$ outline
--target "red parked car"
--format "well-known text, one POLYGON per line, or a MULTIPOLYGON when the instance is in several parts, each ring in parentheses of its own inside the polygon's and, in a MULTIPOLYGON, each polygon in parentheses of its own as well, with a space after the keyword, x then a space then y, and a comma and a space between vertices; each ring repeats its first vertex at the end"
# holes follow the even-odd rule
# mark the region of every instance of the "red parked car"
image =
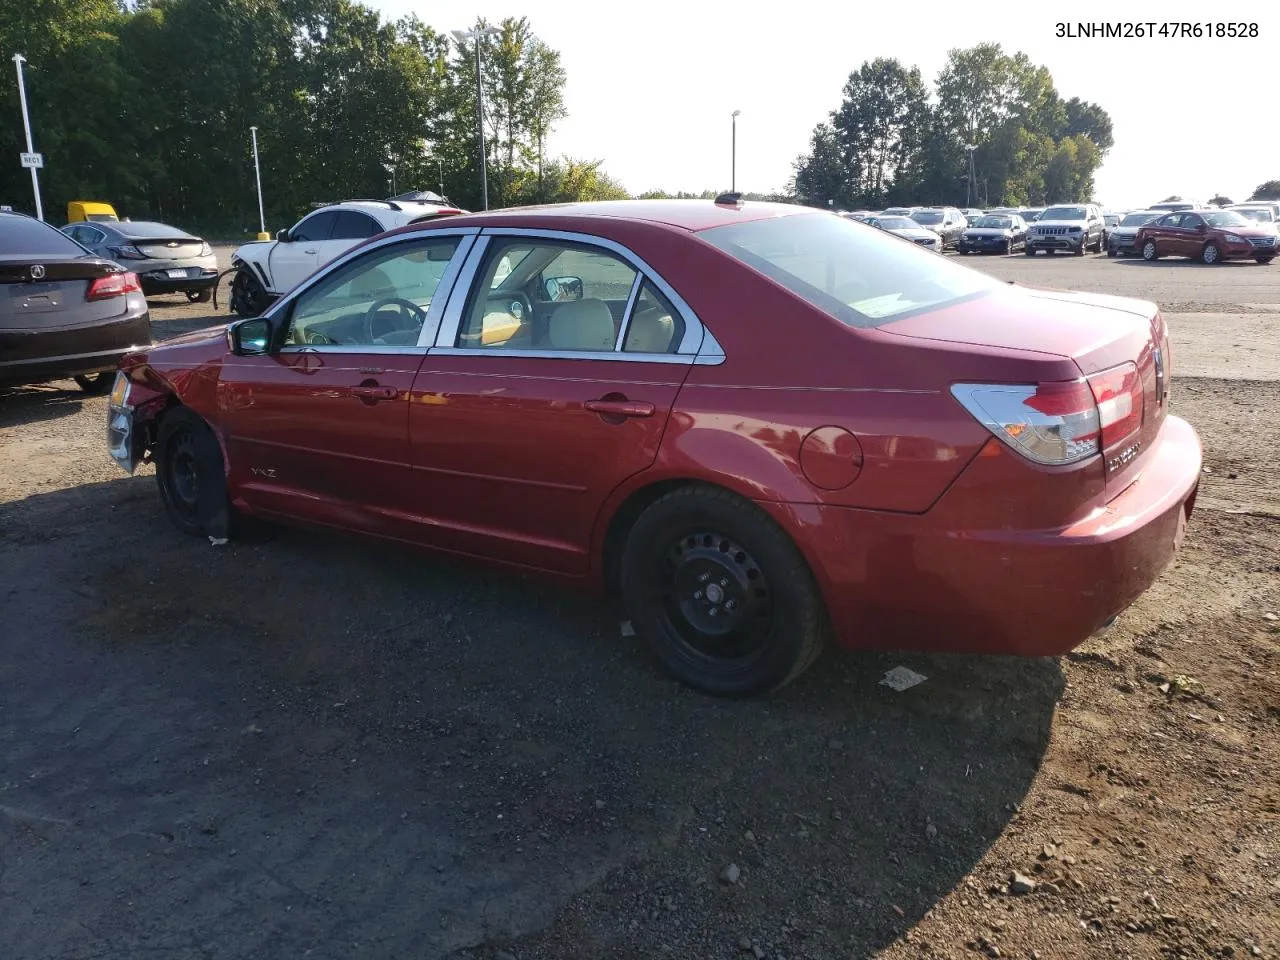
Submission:
POLYGON ((1152 303, 1012 287, 845 217, 801 207, 741 202, 731 195, 715 201, 622 201, 496 211, 404 228, 369 240, 316 273, 264 314, 139 351, 124 360, 108 413, 111 454, 127 471, 153 457, 165 509, 180 529, 201 536, 227 536, 242 515, 348 530, 488 561, 621 595, 635 628, 674 676, 704 691, 743 696, 779 686, 805 670, 830 636, 846 647, 1059 655, 1116 616, 1152 583, 1174 554, 1195 499, 1202 455, 1194 429, 1169 413, 1167 326, 1152 303))
POLYGON ((1153 261, 1162 256, 1187 257, 1211 264, 1227 260, 1251 258, 1261 264, 1270 263, 1279 252, 1280 239, 1274 227, 1261 225, 1232 210, 1201 210, 1170 213, 1140 228, 1134 244, 1146 261, 1153 261))

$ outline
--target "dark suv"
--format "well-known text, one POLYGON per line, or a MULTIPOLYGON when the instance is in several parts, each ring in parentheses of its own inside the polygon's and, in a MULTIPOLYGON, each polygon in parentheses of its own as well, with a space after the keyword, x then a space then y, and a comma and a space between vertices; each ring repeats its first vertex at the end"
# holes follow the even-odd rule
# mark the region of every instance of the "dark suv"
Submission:
POLYGON ((1082 255, 1088 250, 1101 253, 1105 242, 1105 224, 1100 209, 1093 203, 1049 206, 1030 227, 1027 237, 1025 251, 1028 256, 1034 256, 1037 251, 1043 250, 1050 254, 1060 250, 1082 255))

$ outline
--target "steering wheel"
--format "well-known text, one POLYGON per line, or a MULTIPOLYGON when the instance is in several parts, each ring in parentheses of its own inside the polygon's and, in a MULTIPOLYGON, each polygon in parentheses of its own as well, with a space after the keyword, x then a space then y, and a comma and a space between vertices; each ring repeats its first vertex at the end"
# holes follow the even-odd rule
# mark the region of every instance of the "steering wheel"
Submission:
MULTIPOLYGON (((395 305, 402 316, 407 316, 420 330, 426 319, 426 311, 416 304, 406 299, 392 296, 379 299, 373 303, 363 317, 363 329, 366 343, 373 343, 378 339, 378 335, 374 332, 374 324, 377 314, 385 307, 395 305)), ((393 329, 409 329, 397 327, 393 329)))

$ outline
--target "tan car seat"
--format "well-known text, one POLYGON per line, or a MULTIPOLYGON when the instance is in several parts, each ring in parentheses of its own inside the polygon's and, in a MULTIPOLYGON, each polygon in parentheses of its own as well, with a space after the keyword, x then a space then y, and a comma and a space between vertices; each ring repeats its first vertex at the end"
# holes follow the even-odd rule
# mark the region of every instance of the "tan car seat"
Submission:
POLYGON ((659 304, 634 312, 629 326, 624 347, 626 352, 662 354, 670 352, 674 329, 673 318, 659 304))
POLYGON ((613 352, 617 338, 612 313, 605 301, 597 299, 583 299, 563 303, 555 309, 549 320, 548 338, 552 349, 575 351, 613 352))

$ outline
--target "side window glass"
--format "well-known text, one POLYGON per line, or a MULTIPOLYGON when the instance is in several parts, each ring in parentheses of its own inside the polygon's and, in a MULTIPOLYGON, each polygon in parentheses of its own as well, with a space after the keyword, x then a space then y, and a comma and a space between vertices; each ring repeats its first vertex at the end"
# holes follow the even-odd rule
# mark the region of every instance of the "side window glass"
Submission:
POLYGON ((1179 214, 1169 214, 1158 221, 1158 225, 1164 227, 1176 227, 1181 219, 1179 214))
POLYGON ((497 348, 592 352, 613 352, 637 271, 616 255, 596 247, 555 241, 505 240, 496 238, 488 251, 460 325, 456 346, 467 348, 497 348))
POLYGON ((1195 229, 1199 227, 1203 221, 1196 215, 1189 214, 1184 216, 1181 226, 1190 229, 1195 229))
POLYGON ((285 345, 414 346, 418 341, 433 297, 460 241, 458 236, 446 236, 379 249, 342 267, 299 296, 293 305, 285 345))
POLYGON ((667 298, 647 279, 642 285, 630 316, 623 348, 625 352, 634 353, 669 354, 677 351, 683 338, 684 330, 683 320, 667 298))
POLYGON ((317 242, 329 239, 336 219, 336 214, 332 212, 317 213, 307 218, 294 227, 290 234, 293 241, 310 242, 317 242))
POLYGON ((368 215, 354 211, 338 211, 335 225, 329 239, 362 239, 370 237, 382 232, 380 225, 368 215))

